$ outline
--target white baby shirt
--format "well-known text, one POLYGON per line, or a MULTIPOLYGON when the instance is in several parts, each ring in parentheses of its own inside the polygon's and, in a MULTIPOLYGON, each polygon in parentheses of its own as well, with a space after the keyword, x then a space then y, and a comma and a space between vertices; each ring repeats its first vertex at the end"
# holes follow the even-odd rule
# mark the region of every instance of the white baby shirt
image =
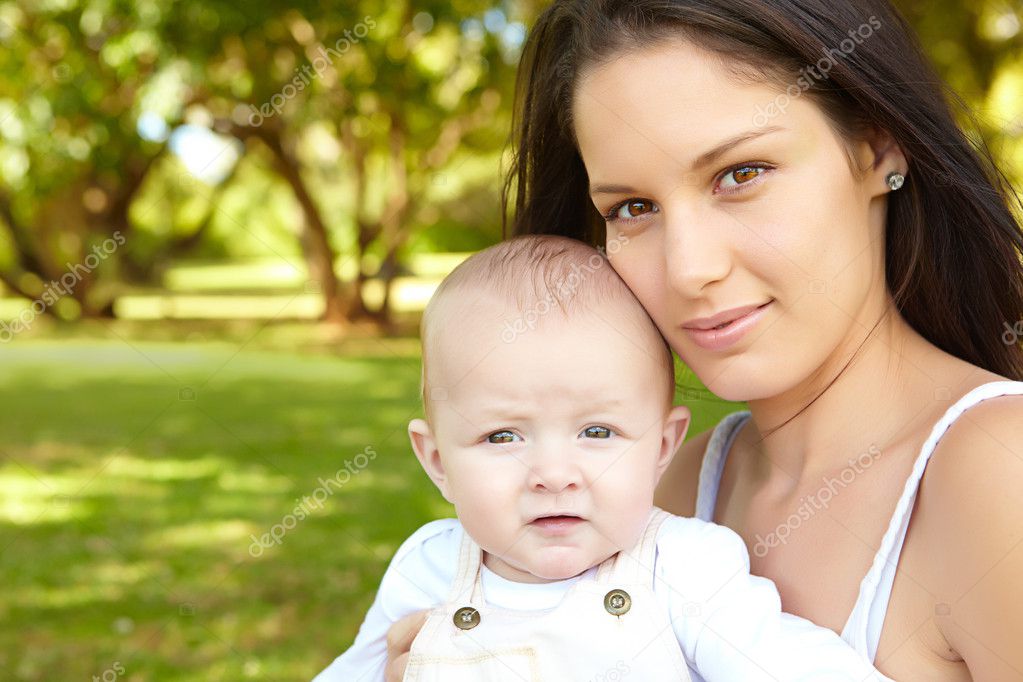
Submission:
MULTIPOLYGON (((654 594, 662 601, 694 682, 829 680, 841 681, 889 680, 832 631, 782 611, 779 596, 773 581, 749 573, 748 553, 741 537, 726 527, 691 518, 671 516, 661 524, 656 541, 656 555, 651 577, 654 594)), ((413 612, 436 607, 446 599, 454 579, 464 530, 456 519, 444 519, 425 524, 401 545, 386 571, 379 590, 352 646, 315 678, 314 682, 383 682, 386 659, 386 631, 395 621, 413 612)), ((480 575, 486 604, 501 608, 533 611, 554 608, 577 580, 593 580, 598 567, 567 580, 533 584, 509 582, 482 566, 480 575)))

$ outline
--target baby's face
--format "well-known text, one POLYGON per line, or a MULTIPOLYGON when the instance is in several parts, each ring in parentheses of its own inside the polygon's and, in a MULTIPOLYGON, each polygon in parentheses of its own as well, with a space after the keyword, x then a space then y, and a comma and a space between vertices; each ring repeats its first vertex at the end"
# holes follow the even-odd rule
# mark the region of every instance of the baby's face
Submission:
POLYGON ((645 333, 634 319, 622 314, 617 303, 594 312, 574 312, 567 321, 559 311, 549 311, 537 328, 510 335, 501 315, 475 312, 471 326, 460 320, 458 337, 441 340, 430 367, 433 425, 417 419, 409 425, 414 447, 428 473, 455 508, 461 523, 485 552, 485 565, 503 577, 524 583, 573 577, 621 550, 630 548, 638 539, 651 510, 655 485, 683 438, 689 414, 685 407, 670 408, 659 340, 651 324, 645 333))

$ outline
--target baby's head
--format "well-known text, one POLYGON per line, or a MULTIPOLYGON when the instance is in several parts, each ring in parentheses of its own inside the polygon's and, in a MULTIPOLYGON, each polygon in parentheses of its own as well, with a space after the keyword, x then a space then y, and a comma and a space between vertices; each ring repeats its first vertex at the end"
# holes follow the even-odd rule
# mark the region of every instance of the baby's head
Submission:
POLYGON ((683 439, 690 419, 686 407, 673 407, 674 377, 671 352, 647 314, 601 253, 578 241, 556 236, 524 236, 505 241, 471 256, 444 280, 427 306, 422 322, 424 419, 415 419, 408 425, 413 448, 424 469, 454 508, 464 528, 483 549, 485 565, 502 577, 523 583, 571 578, 636 542, 652 509, 654 487, 683 439))

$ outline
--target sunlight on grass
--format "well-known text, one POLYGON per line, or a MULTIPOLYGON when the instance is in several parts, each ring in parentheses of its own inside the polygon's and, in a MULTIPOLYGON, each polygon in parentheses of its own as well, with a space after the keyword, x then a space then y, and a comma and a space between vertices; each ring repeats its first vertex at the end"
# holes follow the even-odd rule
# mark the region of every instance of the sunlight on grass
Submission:
POLYGON ((217 475, 227 467, 232 465, 218 458, 182 459, 169 459, 149 460, 137 457, 119 455, 110 459, 104 468, 104 475, 158 481, 194 480, 217 475))
POLYGON ((60 609, 81 606, 87 606, 100 602, 113 602, 123 597, 129 585, 104 584, 92 579, 88 584, 81 584, 49 588, 30 588, 26 590, 19 590, 17 596, 11 598, 12 605, 28 609, 60 609))
MULTIPOLYGON (((118 296, 113 304, 116 317, 125 320, 194 319, 194 320, 281 319, 315 320, 323 311, 323 298, 318 292, 318 284, 310 281, 306 273, 287 261, 276 260, 241 263, 182 264, 170 267, 165 276, 165 290, 157 291, 135 290, 118 296)), ((442 278, 470 254, 454 253, 450 254, 422 254, 411 258, 411 266, 416 275, 397 277, 392 281, 390 304, 393 313, 422 312, 442 278)), ((13 320, 30 308, 30 300, 13 297, 0 297, 0 319, 13 320)), ((381 306, 384 296, 384 282, 372 278, 364 286, 363 295, 370 308, 381 306)), ((351 278, 355 273, 347 273, 344 277, 351 278)))
POLYGON ((49 489, 31 485, 31 482, 24 479, 20 481, 10 476, 2 476, 0 480, 0 491, 3 491, 3 496, 0 500, 0 523, 6 522, 18 526, 53 523, 71 520, 76 517, 76 506, 65 496, 45 494, 49 489))
POLYGON ((148 535, 144 541, 144 546, 150 550, 156 551, 167 548, 188 549, 229 545, 239 546, 244 545, 250 534, 261 532, 261 528, 255 524, 240 520, 223 520, 192 523, 163 529, 148 535))
POLYGON ((227 492, 260 493, 270 495, 284 493, 290 490, 291 485, 289 480, 281 476, 271 476, 262 471, 249 471, 229 470, 221 473, 218 479, 219 488, 227 492))
POLYGON ((119 318, 141 320, 172 319, 253 319, 282 317, 304 319, 314 319, 322 312, 323 304, 320 295, 297 293, 291 294, 246 296, 234 294, 230 295, 128 295, 118 298, 115 304, 115 312, 119 318))
POLYGON ((165 287, 172 292, 225 291, 254 288, 260 289, 271 288, 301 288, 309 278, 304 265, 300 257, 296 256, 289 260, 277 258, 244 262, 184 263, 167 268, 163 281, 165 287))
MULTIPOLYGON (((129 320, 186 319, 228 320, 233 319, 317 319, 323 311, 323 298, 318 294, 298 291, 294 293, 248 295, 238 294, 213 295, 167 294, 130 294, 119 297, 115 303, 115 312, 119 319, 129 320)), ((391 308, 394 312, 405 313, 423 310, 440 279, 398 278, 392 283, 391 308)), ((364 298, 370 307, 382 305, 384 291, 382 282, 371 280, 365 285, 364 298)), ((12 318, 19 312, 11 308, 12 318)))
POLYGON ((73 496, 87 478, 74 475, 48 473, 34 464, 28 465, 13 461, 0 468, 0 523, 8 522, 17 526, 23 526, 64 522, 76 518, 83 508, 81 502, 73 496))

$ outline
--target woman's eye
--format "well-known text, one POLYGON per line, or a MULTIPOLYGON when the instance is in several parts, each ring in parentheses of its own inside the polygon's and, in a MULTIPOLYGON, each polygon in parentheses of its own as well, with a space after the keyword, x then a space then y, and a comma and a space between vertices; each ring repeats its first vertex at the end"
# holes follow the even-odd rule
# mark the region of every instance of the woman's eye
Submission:
POLYGON ((584 430, 584 433, 587 438, 600 438, 605 439, 611 437, 611 430, 602 426, 591 426, 584 430))
POLYGON ((513 442, 518 436, 512 432, 506 430, 504 431, 498 431, 487 436, 487 440, 489 443, 500 444, 513 442))
POLYGON ((767 170, 765 166, 749 165, 735 168, 725 173, 718 186, 725 191, 732 191, 753 181, 767 170))
POLYGON ((626 220, 638 218, 648 213, 656 212, 656 208, 651 201, 639 199, 630 199, 630 200, 617 204, 610 209, 608 213, 604 216, 605 220, 612 222, 616 220, 626 220))

